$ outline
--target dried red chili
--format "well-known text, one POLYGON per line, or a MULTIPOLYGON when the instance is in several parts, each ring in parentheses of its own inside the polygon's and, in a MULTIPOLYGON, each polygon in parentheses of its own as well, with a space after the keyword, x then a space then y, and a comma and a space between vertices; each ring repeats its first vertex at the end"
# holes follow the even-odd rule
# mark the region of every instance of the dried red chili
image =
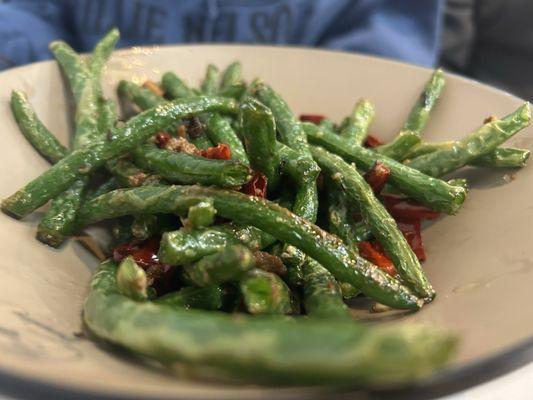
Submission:
POLYGON ((364 147, 371 148, 373 148, 382 145, 383 143, 381 140, 376 137, 372 135, 368 135, 364 143, 364 147))
POLYGON ((218 144, 220 145, 210 147, 204 150, 201 150, 200 153, 201 156, 209 159, 231 160, 231 151, 229 146, 225 144, 218 144))
POLYGON ((267 178, 261 173, 253 170, 251 179, 247 184, 243 185, 240 191, 245 194, 259 197, 264 198, 266 197, 267 183, 267 178))
POLYGON ((365 174, 365 178, 371 187, 375 194, 379 194, 385 185, 387 181, 390 174, 390 169, 385 165, 379 161, 376 161, 369 171, 365 174))
POLYGON ((384 253, 381 248, 378 249, 373 243, 369 242, 359 242, 358 245, 359 252, 361 256, 374 264, 387 273, 392 276, 396 276, 397 272, 395 267, 391 260, 384 253))
POLYGON ((146 269, 153 265, 160 264, 157 254, 159 249, 160 237, 152 237, 144 241, 134 240, 122 244, 116 247, 113 251, 113 257, 118 263, 128 256, 132 256, 135 262, 144 269, 146 269))
POLYGON ((155 141, 158 147, 163 148, 164 148, 172 136, 168 133, 164 132, 160 132, 155 135, 155 141))
POLYGON ((439 217, 440 213, 425 206, 413 200, 398 195, 388 194, 382 194, 381 197, 383 203, 393 218, 399 221, 420 220, 430 220, 439 217))
POLYGON ((321 121, 325 119, 325 116, 316 114, 303 114, 298 118, 303 122, 311 122, 317 124, 321 122, 321 121))
POLYGON ((179 279, 176 274, 177 268, 168 264, 164 264, 160 262, 157 254, 159 249, 160 237, 152 237, 144 241, 135 240, 117 246, 113 251, 114 261, 119 262, 129 256, 133 257, 135 262, 146 271, 148 285, 154 288, 159 296, 160 295, 176 290, 179 286, 179 279))
POLYGON ((398 222, 398 226, 400 230, 403 234, 407 242, 419 260, 420 261, 426 261, 426 256, 421 234, 421 225, 419 220, 414 220, 412 221, 408 221, 398 222))

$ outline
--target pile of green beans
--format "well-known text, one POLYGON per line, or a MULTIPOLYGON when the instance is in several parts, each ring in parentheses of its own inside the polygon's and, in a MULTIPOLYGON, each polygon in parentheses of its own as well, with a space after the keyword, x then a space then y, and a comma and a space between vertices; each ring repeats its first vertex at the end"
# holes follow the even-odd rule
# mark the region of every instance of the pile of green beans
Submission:
POLYGON ((360 296, 397 310, 417 311, 437 295, 415 254, 383 202, 381 188, 448 215, 459 212, 468 194, 464 178, 447 181, 440 178, 462 167, 523 168, 530 156, 527 149, 499 147, 531 121, 528 103, 506 117, 489 121, 463 139, 433 144, 421 136, 443 90, 446 76, 439 68, 431 76, 394 141, 374 148, 364 147, 376 110, 369 99, 360 99, 340 125, 326 119, 319 123, 300 122, 280 94, 259 79, 249 84, 241 76, 242 66, 237 60, 222 70, 210 64, 201 83, 196 88, 170 70, 162 75, 160 83, 150 82, 142 86, 124 79, 116 86, 121 105, 134 114, 119 122, 115 101, 103 97, 100 76, 120 34, 113 29, 96 45, 91 57, 83 58, 65 43, 56 41, 49 46, 66 77, 76 107, 71 147, 63 144, 43 125, 24 92, 12 91, 11 109, 24 137, 52 167, 1 202, 3 212, 19 220, 50 202, 37 233, 39 239, 56 248, 90 225, 108 223, 115 242, 110 246, 114 257, 104 261, 93 276, 83 315, 87 328, 98 337, 168 365, 174 364, 223 371, 225 376, 258 383, 387 385, 411 382, 443 366, 454 353, 457 337, 432 327, 406 325, 389 329, 356 322, 345 300, 360 296), (394 265, 393 272, 378 267, 358 253, 361 241, 375 240, 394 265), (364 178, 377 161, 388 171, 388 181, 375 190, 364 178))

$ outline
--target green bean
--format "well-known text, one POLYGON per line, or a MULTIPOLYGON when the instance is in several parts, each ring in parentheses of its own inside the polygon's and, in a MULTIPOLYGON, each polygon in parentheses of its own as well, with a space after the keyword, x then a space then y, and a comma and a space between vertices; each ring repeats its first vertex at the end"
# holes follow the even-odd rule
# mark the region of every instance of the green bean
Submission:
POLYGON ((454 178, 456 179, 451 179, 447 181, 450 185, 453 185, 461 187, 468 191, 469 187, 468 188, 468 183, 467 179, 463 178, 454 178))
POLYGON ((214 223, 216 214, 216 210, 213 205, 213 202, 210 198, 206 201, 202 201, 197 204, 190 207, 188 211, 187 218, 187 226, 190 226, 194 228, 201 228, 209 226, 214 223))
POLYGON ((497 148, 492 152, 477 158, 468 164, 471 165, 480 167, 501 168, 522 168, 526 165, 530 155, 530 151, 526 149, 512 148, 497 148))
POLYGON ((183 98, 194 97, 196 96, 195 92, 186 85, 181 79, 171 72, 168 72, 162 75, 162 86, 165 93, 166 97, 172 100, 174 99, 183 98))
POLYGON ((340 136, 345 138, 355 144, 362 145, 364 142, 368 134, 368 129, 374 118, 375 112, 375 107, 368 99, 360 99, 355 105, 351 115, 348 118, 340 132, 340 136))
MULTIPOLYGON (((498 147, 491 152, 483 155, 469 162, 468 165, 491 168, 521 168, 525 166, 529 158, 530 151, 526 149, 514 148, 504 148, 498 147)), ((408 155, 407 159, 414 159, 420 156, 440 150, 447 150, 452 149, 455 145, 455 141, 447 141, 449 142, 431 143, 422 143, 411 150, 408 155)))
MULTIPOLYGON (((283 164, 282 168, 284 172, 293 177, 296 183, 305 184, 308 182, 314 184, 319 171, 318 167, 314 161, 310 163, 308 158, 286 146, 281 143, 277 143, 277 147, 283 155, 283 164)), ((302 286, 304 282, 304 274, 302 266, 306 259, 305 255, 300 249, 285 243, 275 247, 273 254, 278 255, 288 267, 287 282, 294 287, 302 286)), ((305 218, 310 216, 316 218, 316 214, 312 215, 315 209, 308 209, 296 203, 303 200, 298 196, 302 194, 301 186, 296 195, 293 207, 293 212, 297 215, 305 218)), ((293 204, 289 200, 288 208, 293 204)), ((282 194, 289 193, 286 189, 282 194)))
POLYGON ((354 215, 346 197, 343 191, 336 188, 329 182, 327 191, 328 199, 328 231, 337 236, 348 246, 357 252, 357 235, 355 231, 354 215))
POLYGON ((445 85, 445 81, 443 72, 440 68, 435 70, 431 76, 419 98, 411 110, 407 120, 404 125, 403 130, 412 131, 420 135, 428 121, 430 113, 434 107, 445 85))
MULTIPOLYGON (((261 101, 272 110, 282 142, 303 155, 311 158, 306 136, 299 121, 296 118, 284 100, 271 88, 264 84, 257 84, 255 87, 256 94, 261 101)), ((318 209, 318 194, 315 180, 301 183, 298 188, 293 209, 295 213, 302 216, 312 222, 316 220, 318 209)))
POLYGON ((235 84, 221 89, 218 93, 218 96, 234 98, 234 99, 239 100, 244 97, 247 89, 246 85, 243 83, 238 83, 240 84, 235 84))
POLYGON ((20 91, 12 91, 10 104, 15 119, 21 131, 25 137, 36 150, 47 160, 51 163, 55 163, 64 157, 69 152, 44 125, 40 120, 28 100, 24 92, 20 91))
POLYGON ((269 191, 275 190, 279 182, 279 171, 280 158, 276 149, 276 127, 272 113, 269 109, 253 97, 249 97, 240 105, 240 117, 246 150, 253 169, 262 173, 266 176, 268 184, 269 191))
POLYGON ((138 303, 118 294, 116 287, 116 267, 108 262, 99 267, 92 280, 89 296, 84 305, 84 320, 90 330, 97 336, 167 364, 182 363, 193 366, 204 365, 221 370, 234 377, 266 383, 319 384, 381 385, 408 382, 429 374, 448 360, 456 347, 456 337, 446 332, 411 324, 399 326, 368 326, 349 321, 259 316, 247 317, 158 306, 157 301, 138 303))
POLYGON ((208 287, 185 287, 176 292, 172 292, 162 296, 154 300, 155 305, 163 305, 172 308, 172 313, 180 310, 197 309, 214 311, 222 308, 224 301, 224 290, 218 286, 210 286, 208 287))
POLYGON ((306 313, 312 317, 325 318, 350 318, 350 313, 348 307, 344 304, 341 291, 338 283, 328 270, 315 261, 308 258, 303 266, 304 280, 304 306, 306 313))
MULTIPOLYGON (((73 149, 81 149, 92 143, 105 141, 105 133, 99 130, 101 103, 101 89, 99 80, 103 66, 118 39, 118 31, 114 30, 107 35, 96 46, 93 62, 89 67, 83 62, 71 64, 61 62, 62 58, 57 58, 69 80, 76 103, 75 126, 75 132, 73 140, 73 149)), ((75 182, 69 189, 57 196, 39 224, 37 236, 40 240, 54 247, 59 246, 71 232, 76 218, 77 212, 85 195, 88 178, 84 177, 75 182), (69 207, 68 212, 63 211, 62 207, 69 207)))
POLYGON ((101 142, 105 140, 106 136, 98 130, 99 108, 98 102, 99 98, 99 83, 89 79, 83 89, 79 101, 76 105, 75 126, 75 131, 73 141, 73 149, 79 149, 99 141, 101 142))
POLYGON ((242 245, 233 245, 227 247, 220 251, 211 255, 206 256, 193 264, 188 264, 183 267, 184 277, 187 281, 194 285, 201 287, 216 285, 237 280, 241 277, 254 266, 254 259, 250 250, 242 245))
POLYGON ((245 273, 239 283, 240 290, 242 294, 244 307, 250 314, 287 314, 291 313, 292 309, 290 297, 290 290, 283 281, 276 274, 270 273, 260 269, 256 268, 245 273))
POLYGON ((117 121, 117 110, 115 101, 111 99, 106 99, 100 98, 98 102, 99 110, 99 115, 97 123, 97 127, 99 132, 106 135, 111 132, 114 128, 117 121))
POLYGON ((393 142, 382 145, 375 148, 376 152, 392 159, 400 161, 404 160, 413 147, 419 144, 421 140, 419 135, 414 132, 410 131, 401 131, 393 142))
POLYGON ((493 121, 483 125, 475 131, 466 137, 458 141, 449 149, 443 149, 419 157, 408 162, 409 167, 416 169, 430 176, 440 177, 465 165, 477 158, 493 151, 499 146, 519 131, 530 124, 531 116, 529 103, 526 102, 515 111, 502 119, 493 121))
POLYGON ((322 128, 325 129, 335 132, 336 130, 335 124, 330 120, 326 118, 323 118, 318 125, 322 128))
POLYGON ((37 238, 41 241, 53 247, 59 247, 72 233, 75 226, 75 222, 78 211, 85 198, 88 178, 84 177, 75 182, 65 191, 58 196, 53 200, 49 209, 43 216, 37 228, 37 238))
MULTIPOLYGON (((84 177, 79 179, 69 188, 54 199, 50 208, 44 215, 37 229, 37 238, 53 247, 59 247, 70 234, 75 222, 77 212, 84 198, 86 191, 85 187, 88 183, 88 178, 84 177)), ((99 112, 98 100, 99 82, 95 81, 94 77, 90 76, 85 82, 81 89, 80 97, 77 100, 77 107, 75 121, 76 126, 73 143, 74 149, 79 149, 85 147, 90 143, 99 141, 103 141, 104 136, 98 129, 98 110, 99 112)))
POLYGON ((165 233, 162 238, 159 253, 159 257, 162 262, 173 265, 182 265, 199 260, 203 257, 220 251, 230 245, 242 244, 254 250, 260 250, 270 245, 275 241, 272 237, 253 227, 240 227, 224 224, 202 229, 183 228, 179 230, 165 233))
POLYGON ((118 218, 112 222, 111 235, 113 240, 113 244, 118 245, 128 242, 133 239, 132 233, 132 229, 133 219, 129 216, 124 216, 119 218, 118 218))
POLYGON ((140 214, 134 216, 133 222, 131 226, 131 231, 134 238, 141 240, 147 239, 157 233, 159 229, 158 218, 155 214, 140 214))
POLYGON ((49 48, 60 65, 70 85, 74 98, 76 104, 78 104, 82 94, 83 89, 87 80, 90 78, 89 71, 85 62, 69 45, 62 41, 54 41, 50 43, 49 48))
POLYGON ((206 70, 206 73, 203 81, 201 85, 201 90, 204 95, 214 95, 218 92, 218 87, 219 71, 217 67, 211 64, 209 64, 206 70))
POLYGON ((462 188, 450 185, 441 180, 433 178, 420 172, 361 146, 351 145, 337 135, 327 133, 318 129, 312 124, 303 124, 309 139, 312 143, 319 145, 351 162, 355 162, 360 169, 367 170, 378 160, 388 167, 391 171, 388 181, 407 195, 436 210, 452 214, 456 213, 466 198, 466 191, 462 188))
POLYGON ((419 157, 433 152, 439 150, 451 148, 455 142, 453 141, 447 141, 443 142, 434 143, 428 142, 422 142, 410 149, 408 153, 403 156, 403 160, 409 160, 414 159, 419 157))
POLYGON ((226 68, 222 76, 221 89, 222 90, 233 85, 239 84, 242 80, 241 76, 242 64, 238 61, 234 61, 226 68))
POLYGON ((299 249, 293 246, 284 246, 280 243, 278 243, 272 248, 271 253, 274 255, 279 257, 286 264, 290 266, 301 266, 305 260, 305 254, 299 249))
POLYGON ((147 288, 147 277, 145 272, 142 268, 138 266, 134 259, 130 256, 121 261, 116 273, 117 286, 118 292, 124 296, 136 301, 144 301, 148 299, 147 288))
POLYGON ((318 212, 318 193, 316 183, 316 181, 308 181, 302 183, 299 187, 296 193, 293 209, 294 213, 306 219, 311 222, 317 221, 316 220, 318 212))
POLYGON ((373 237, 372 233, 369 227, 364 222, 360 221, 355 226, 354 232, 355 240, 358 242, 371 240, 373 237))
POLYGON ((148 89, 140 86, 132 82, 121 80, 119 83, 117 90, 120 96, 123 96, 136 105, 142 110, 146 110, 157 106, 166 102, 164 98, 160 96, 148 89))
POLYGON ((88 191, 87 197, 88 199, 95 198, 110 191, 114 190, 120 187, 120 185, 116 179, 114 179, 116 178, 112 176, 96 187, 88 191))
POLYGON ((358 296, 361 292, 357 289, 348 283, 346 282, 338 282, 340 289, 341 289, 342 297, 346 300, 352 299, 358 296))
POLYGON ((369 227, 393 262, 403 281, 421 297, 431 300, 436 295, 421 267, 417 258, 398 227, 395 221, 388 213, 384 206, 375 196, 372 189, 354 167, 348 164, 340 157, 327 151, 320 147, 311 147, 311 151, 319 166, 328 172, 333 182, 341 188, 351 201, 358 204, 363 220, 369 227))
POLYGON ((287 269, 287 273, 284 277, 284 280, 292 287, 299 287, 303 285, 303 271, 302 266, 306 259, 305 255, 299 248, 281 243, 275 243, 270 250, 270 253, 280 258, 287 269))
MULTIPOLYGON (((224 218, 232 219, 238 224, 254 226, 281 241, 299 248, 305 253, 316 260, 329 270, 338 280, 348 282, 360 289, 367 295, 386 305, 398 308, 418 309, 421 305, 420 301, 398 282, 372 264, 355 254, 352 249, 346 247, 339 238, 324 231, 302 218, 270 201, 245 195, 234 191, 196 186, 157 186, 153 185, 131 189, 119 189, 87 202, 82 209, 79 218, 80 226, 125 215, 145 213, 186 213, 189 207, 206 198, 212 198, 218 214, 224 218)), ((174 233, 170 232, 163 235, 159 255, 163 263, 176 264, 167 259, 168 247, 172 247, 170 240, 174 233)))
POLYGON ((203 149, 204 150, 212 146, 213 144, 210 140, 206 135, 202 134, 202 135, 195 137, 190 137, 189 135, 189 141, 193 144, 199 149, 203 149))
POLYGON ((171 182, 189 184, 218 185, 218 186, 229 187, 239 186, 249 181, 251 177, 249 168, 244 165, 234 161, 212 159, 169 150, 161 149, 152 144, 145 144, 136 148, 133 152, 136 163, 142 168, 152 172, 171 182))
MULTIPOLYGON (((427 123, 429 116, 437 101, 444 86, 445 82, 443 71, 437 68, 433 73, 430 79, 425 86, 417 101, 411 110, 407 119, 400 133, 406 131, 410 131, 419 136, 420 136, 427 123)), ((389 154, 402 154, 406 150, 409 143, 412 143, 399 135, 390 143, 385 146, 389 154)))
POLYGON ((111 54, 114 49, 116 44, 120 37, 120 33, 117 28, 113 28, 98 42, 94 48, 91 56, 90 69, 92 74, 99 78, 102 72, 103 67, 109 58, 111 54))
MULTIPOLYGON (((73 65, 61 64, 69 78, 75 99, 77 108, 75 120, 76 128, 74 140, 74 148, 81 148, 92 142, 103 140, 106 132, 112 128, 116 119, 115 103, 111 100, 102 100, 99 79, 103 65, 109 56, 118 38, 118 31, 114 30, 107 35, 96 45, 90 69, 82 62, 73 65), (83 75, 82 81, 78 78, 83 75)), ((87 177, 77 181, 68 189, 54 199, 50 208, 43 217, 38 227, 37 236, 40 240, 54 247, 58 247, 70 234, 73 227, 77 212, 86 194, 87 177)), ((78 59, 71 54, 74 59, 78 59)))
POLYGON ((435 70, 431 76, 419 98, 411 110, 407 119, 402 130, 412 131, 420 135, 428 121, 430 113, 434 107, 445 85, 445 81, 443 72, 440 68, 435 70))
POLYGON ((107 35, 95 46, 96 53, 90 66, 82 61, 72 64, 62 63, 60 57, 58 60, 69 80, 74 97, 76 106, 75 123, 75 131, 73 143, 74 150, 87 146, 88 144, 103 140, 104 135, 98 130, 99 102, 102 92, 99 80, 103 66, 113 49, 115 44, 118 39, 118 31, 114 30, 107 35))
MULTIPOLYGON (((99 50, 101 54, 97 55, 98 61, 90 67, 64 42, 52 42, 50 48, 61 66, 70 84, 76 105, 75 124, 75 131, 73 143, 73 148, 78 149, 84 147, 89 144, 101 139, 102 136, 98 130, 98 100, 101 95, 101 90, 99 81, 100 71, 105 61, 104 57, 107 53, 99 50)), ((111 41, 110 43, 104 43, 104 47, 111 45, 111 50, 115 42, 111 41)), ((108 37, 104 37, 104 41, 108 41, 108 37)))
POLYGON ((302 155, 289 147, 280 142, 276 142, 276 150, 279 155, 281 163, 281 171, 295 181, 295 183, 308 182, 314 182, 317 178, 320 172, 320 169, 317 164, 306 156, 302 155))
MULTIPOLYGON (((287 283, 292 287, 299 287, 303 286, 304 278, 303 269, 302 265, 287 265, 287 274, 284 278, 287 283)), ((290 247, 292 246, 288 246, 286 247, 290 247)), ((305 261, 305 256, 304 259, 305 261)))
POLYGON ((279 94, 278 94, 270 87, 264 84, 258 84, 255 89, 257 96, 261 102, 271 109, 275 119, 276 125, 283 143, 295 150, 304 154, 309 154, 307 139, 300 123, 296 118, 286 103, 279 94))
POLYGON ((164 233, 159 252, 159 257, 162 262, 172 265, 184 265, 188 263, 194 262, 208 255, 213 254, 224 249, 227 245, 239 244, 238 239, 233 235, 225 230, 212 228, 199 230, 188 228, 183 228, 176 231, 168 232, 164 233))
POLYGON ((2 211, 16 218, 22 218, 65 190, 78 178, 89 173, 103 164, 107 161, 130 151, 159 131, 165 128, 177 120, 193 115, 205 112, 235 112, 237 108, 235 101, 225 98, 201 98, 196 98, 173 101, 142 113, 132 118, 121 128, 115 130, 112 140, 107 143, 94 143, 85 148, 74 151, 24 187, 2 202, 2 211))
MULTIPOLYGON (((291 177, 297 183, 310 182, 314 182, 320 171, 314 160, 312 164, 308 158, 301 155, 287 146, 278 142, 277 147, 282 163, 282 171, 291 177)), ((293 246, 285 244, 279 244, 279 246, 274 248, 274 254, 278 255, 288 267, 287 282, 294 287, 302 286, 303 282, 303 273, 302 266, 306 258, 304 253, 299 249, 293 246)), ((314 214, 314 209, 308 210, 301 206, 294 207, 296 213, 301 213, 304 218, 310 215, 316 218, 314 214)), ((279 203, 284 207, 289 208, 293 205, 291 200, 287 204, 279 203)), ((298 200, 298 194, 303 193, 299 191, 296 197, 298 200)), ((286 190, 282 193, 287 193, 290 191, 286 190)))
POLYGON ((215 145, 221 144, 225 144, 229 146, 231 151, 231 159, 239 162, 249 167, 249 161, 244 146, 235 132, 232 128, 230 122, 225 118, 215 113, 208 116, 206 123, 207 130, 206 131, 209 138, 215 145))
POLYGON ((158 183, 159 178, 154 175, 149 175, 129 160, 121 158, 109 160, 106 164, 106 168, 115 178, 120 185, 128 187, 133 187, 142 185, 147 179, 152 183, 158 183))

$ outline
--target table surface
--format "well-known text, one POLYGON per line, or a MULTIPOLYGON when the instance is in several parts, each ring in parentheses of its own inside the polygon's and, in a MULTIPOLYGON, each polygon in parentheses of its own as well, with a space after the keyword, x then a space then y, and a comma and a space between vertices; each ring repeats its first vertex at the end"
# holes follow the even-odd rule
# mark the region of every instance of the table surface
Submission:
POLYGON ((488 382, 454 394, 439 398, 438 400, 506 400, 510 399, 517 400, 528 400, 532 398, 531 392, 533 379, 533 362, 518 369, 494 379, 488 382))

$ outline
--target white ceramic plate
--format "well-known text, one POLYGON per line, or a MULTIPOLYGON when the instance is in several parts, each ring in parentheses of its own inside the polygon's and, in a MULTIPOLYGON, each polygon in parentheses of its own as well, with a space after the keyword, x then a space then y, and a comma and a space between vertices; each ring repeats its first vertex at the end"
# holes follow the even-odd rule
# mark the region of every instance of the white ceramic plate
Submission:
MULTIPOLYGON (((35 213, 21 222, 0 214, 1 261, 0 266, 0 371, 4 371, 4 383, 9 376, 17 377, 17 382, 33 382, 32 387, 61 388, 65 390, 123 396, 189 398, 244 398, 297 397, 317 393, 316 389, 284 389, 220 385, 176 377, 105 349, 77 335, 81 330, 80 313, 92 270, 98 261, 80 246, 72 242, 59 251, 45 247, 33 238, 40 213, 35 213)), ((464 376, 505 359, 504 355, 515 355, 531 343, 533 336, 533 309, 530 305, 533 285, 533 248, 530 237, 530 225, 533 221, 533 166, 520 171, 484 171, 467 169, 461 174, 471 179, 473 187, 459 216, 443 218, 423 231, 428 257, 425 267, 438 293, 436 300, 418 313, 393 317, 378 315, 379 323, 405 323, 413 321, 437 324, 456 331, 461 337, 461 348, 448 369, 427 382, 431 384, 464 376)), ((304 49, 243 46, 180 46, 156 48, 136 48, 115 53, 103 78, 105 93, 113 97, 115 84, 122 78, 142 82, 147 78, 158 80, 162 72, 172 70, 192 84, 198 84, 208 63, 212 62, 222 67, 236 59, 242 60, 245 78, 261 77, 272 84, 287 100, 296 113, 321 113, 337 121, 349 112, 359 96, 367 97, 376 104, 377 117, 372 129, 380 138, 389 139, 394 136, 431 72, 426 69, 387 60, 352 54, 304 49)), ((59 70, 54 62, 43 62, 0 73, 1 171, 1 196, 5 197, 49 166, 21 136, 9 110, 8 101, 11 89, 25 89, 43 121, 63 142, 67 142, 70 123, 68 115, 69 101, 59 70)), ((491 114, 502 116, 514 110, 522 101, 505 93, 460 77, 448 75, 446 88, 425 132, 426 139, 437 141, 458 138, 480 125, 483 119, 491 114)), ((512 145, 530 148, 533 141, 533 130, 528 128, 511 141, 512 145)))

